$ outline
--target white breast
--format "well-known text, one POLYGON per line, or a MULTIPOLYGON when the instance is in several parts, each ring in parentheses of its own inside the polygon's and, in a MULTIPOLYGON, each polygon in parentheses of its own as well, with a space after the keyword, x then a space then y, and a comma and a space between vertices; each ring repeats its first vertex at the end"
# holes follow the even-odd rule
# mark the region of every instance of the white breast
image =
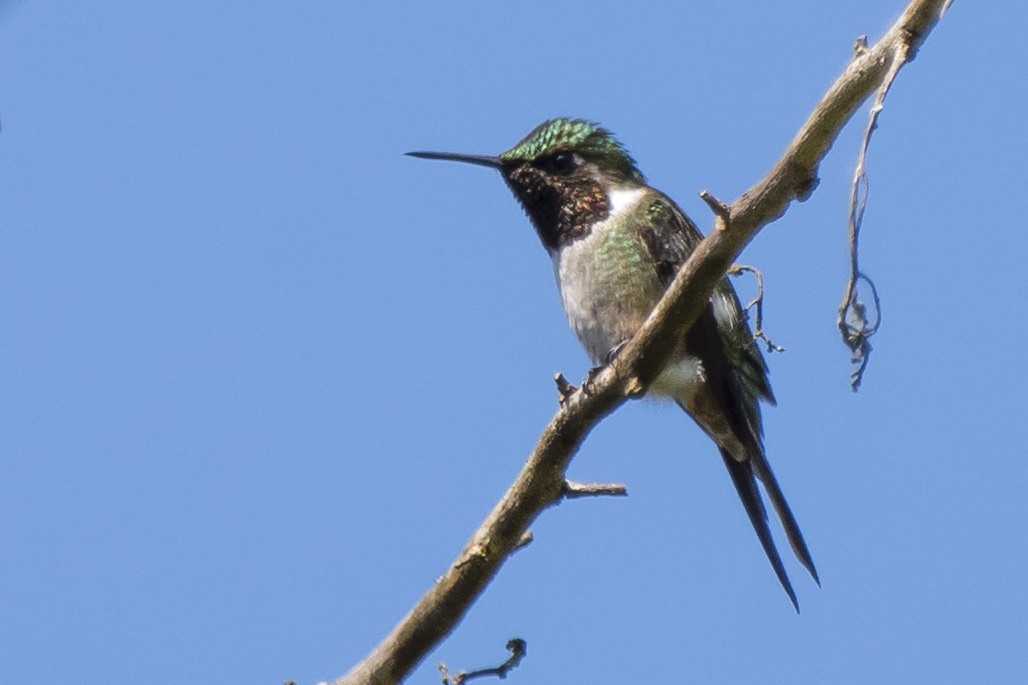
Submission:
MULTIPOLYGON (((570 243, 552 254, 553 265, 564 308, 570 325, 594 362, 599 365, 605 363, 609 351, 632 336, 648 315, 655 301, 641 302, 634 297, 626 297, 620 291, 627 282, 624 269, 612 268, 610 259, 598 260, 597 256, 612 244, 605 244, 613 224, 626 212, 633 211, 646 194, 645 187, 628 190, 614 190, 609 195, 611 211, 608 219, 595 225, 589 234, 570 243)), ((686 405, 705 379, 702 365, 698 357, 688 356, 677 360, 665 368, 649 389, 651 393, 675 398, 686 405)), ((628 252, 620 258, 649 258, 628 252)), ((655 282, 649 286, 659 293, 661 287, 655 282)))
POLYGON ((570 325, 596 365, 605 362, 608 352, 632 334, 634 330, 626 331, 626 326, 632 325, 623 308, 614 300, 615 289, 610 281, 616 276, 610 263, 601 263, 596 259, 614 221, 637 206, 646 193, 646 188, 635 188, 627 190, 614 190, 609 193, 610 213, 607 219, 594 225, 590 233, 551 253, 555 275, 565 311, 570 325))

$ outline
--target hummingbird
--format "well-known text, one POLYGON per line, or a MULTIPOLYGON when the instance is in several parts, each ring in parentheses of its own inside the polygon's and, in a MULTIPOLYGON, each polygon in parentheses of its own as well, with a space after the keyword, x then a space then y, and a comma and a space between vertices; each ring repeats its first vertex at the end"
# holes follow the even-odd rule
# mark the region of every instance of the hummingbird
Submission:
MULTIPOLYGON (((496 156, 435 152, 409 152, 413 157, 464 162, 498 170, 528 216, 551 259, 563 308, 572 329, 597 367, 610 362, 625 343, 637 332, 703 236, 694 223, 667 195, 649 185, 627 150, 608 130, 583 119, 556 118, 542 123, 510 149, 496 156)), ((704 311, 680 341, 672 358, 647 389, 647 395, 669 398, 678 404, 716 444, 750 521, 778 579, 797 611, 798 601, 772 536, 758 481, 764 489, 798 560, 820 586, 813 559, 765 455, 760 401, 776 404, 768 379, 768 367, 755 340, 735 290, 726 277, 718 282, 704 311)))

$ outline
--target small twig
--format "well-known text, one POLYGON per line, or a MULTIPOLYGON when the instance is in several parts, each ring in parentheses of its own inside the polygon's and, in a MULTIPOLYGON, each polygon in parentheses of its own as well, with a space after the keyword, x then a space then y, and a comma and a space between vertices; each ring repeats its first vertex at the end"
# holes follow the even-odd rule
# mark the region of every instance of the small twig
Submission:
POLYGON ((754 324, 753 339, 763 340, 767 347, 768 352, 784 352, 785 348, 772 342, 763 329, 763 305, 764 289, 762 272, 755 267, 747 265, 733 264, 728 271, 729 275, 737 276, 745 272, 753 273, 757 283, 757 295, 747 303, 745 310, 754 309, 754 324))
POLYGON ((578 389, 566 379, 563 374, 558 372, 554 376, 554 381, 557 387, 559 403, 562 407, 576 391, 578 389))
POLYGON ((722 230, 726 230, 730 222, 730 207, 711 193, 711 192, 705 189, 699 192, 700 198, 705 202, 719 221, 717 223, 717 227, 722 230))
POLYGON ((534 536, 531 530, 525 530, 519 539, 512 548, 512 552, 519 550, 529 545, 534 540, 534 536))
POLYGON ((460 685, 475 678, 494 675, 503 680, 509 671, 517 667, 527 653, 527 642, 519 638, 512 638, 506 645, 506 649, 511 652, 511 656, 500 666, 468 672, 462 670, 450 677, 444 663, 439 663, 438 667, 443 685, 460 685))
MULTIPOLYGON (((911 53, 906 44, 901 44, 897 49, 885 77, 877 90, 875 99, 870 109, 868 120, 862 140, 851 188, 848 225, 849 241, 850 271, 843 297, 838 309, 837 324, 844 342, 851 351, 851 362, 860 366, 850 375, 851 388, 855 393, 858 389, 869 361, 872 346, 869 340, 877 333, 881 320, 880 301, 873 281, 860 271, 858 257, 858 242, 869 192, 869 182, 866 170, 866 159, 871 137, 877 125, 879 115, 884 108, 884 100, 901 67, 909 61, 911 53), (875 310, 874 325, 868 325, 867 305, 858 298, 857 285, 859 280, 864 280, 872 288, 875 310)), ((861 42, 858 38, 858 51, 861 42)))
POLYGON ((562 496, 566 499, 572 499, 584 497, 607 496, 627 496, 627 486, 619 483, 580 483, 569 480, 565 480, 562 496))

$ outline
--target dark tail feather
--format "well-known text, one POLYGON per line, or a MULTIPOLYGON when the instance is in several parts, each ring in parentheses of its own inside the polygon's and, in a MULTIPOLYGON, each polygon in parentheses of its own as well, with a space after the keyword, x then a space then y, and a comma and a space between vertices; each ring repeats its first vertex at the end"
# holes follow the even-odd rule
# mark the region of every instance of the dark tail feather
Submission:
MULTIPOLYGON (((798 613, 798 601, 772 537, 768 523, 767 513, 758 489, 751 459, 741 463, 722 448, 720 452, 746 511, 768 558, 780 582, 798 613)), ((805 553, 806 548, 787 505, 785 509, 805 553)), ((778 499, 785 505, 772 474, 769 480, 774 483, 773 489, 777 491, 778 499)), ((771 496, 777 512, 781 513, 774 495, 771 496)), ((791 543, 793 539, 790 531, 789 538, 791 543)))
POLYGON ((753 472, 763 485, 769 497, 775 511, 781 521, 791 546, 797 558, 808 571, 820 588, 820 581, 813 561, 797 522, 788 505, 777 481, 768 464, 763 459, 753 463, 753 472))

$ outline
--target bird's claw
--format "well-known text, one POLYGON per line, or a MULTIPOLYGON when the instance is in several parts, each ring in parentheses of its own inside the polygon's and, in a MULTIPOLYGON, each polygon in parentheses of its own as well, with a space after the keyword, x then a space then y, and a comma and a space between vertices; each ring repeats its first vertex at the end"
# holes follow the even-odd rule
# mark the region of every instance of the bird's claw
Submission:
POLYGON ((587 394, 591 394, 591 387, 601 372, 614 361, 623 348, 628 344, 627 340, 616 345, 608 351, 605 357, 605 364, 594 367, 589 370, 585 379, 582 384, 583 391, 587 394))
POLYGON ((621 351, 627 345, 628 341, 626 340, 616 345, 607 352, 606 359, 606 364, 608 365, 614 361, 614 360, 621 351))
POLYGON ((587 373, 586 377, 583 381, 581 387, 583 391, 587 395, 592 395, 592 386, 596 379, 606 366, 606 365, 591 368, 587 373))

